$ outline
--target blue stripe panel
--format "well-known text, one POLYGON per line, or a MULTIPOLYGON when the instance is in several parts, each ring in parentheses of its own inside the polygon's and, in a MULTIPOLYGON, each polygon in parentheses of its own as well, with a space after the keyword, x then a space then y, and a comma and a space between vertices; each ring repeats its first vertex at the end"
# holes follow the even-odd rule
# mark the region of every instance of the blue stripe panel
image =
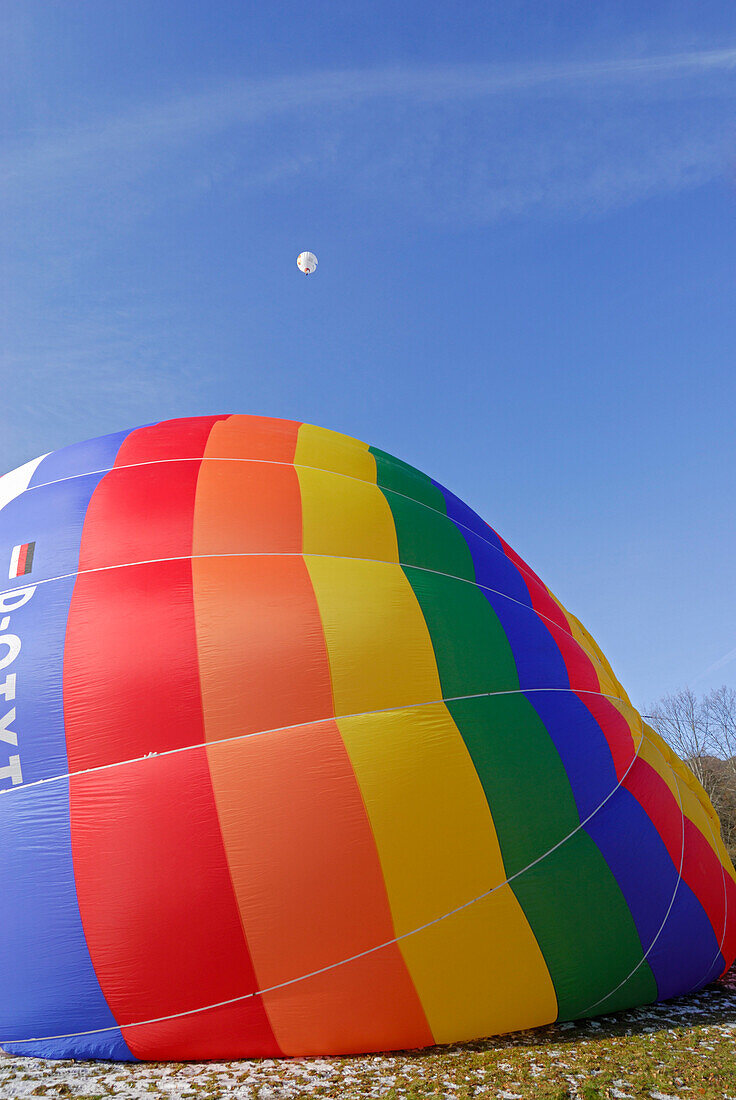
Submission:
POLYGON ((126 1060, 134 1060, 107 1005, 91 963, 79 912, 73 878, 69 816, 69 782, 65 780, 7 792, 0 796, 0 842, 3 854, 3 888, 0 898, 0 917, 3 929, 3 983, 0 1007, 0 1043, 10 1053, 55 1057, 80 1056, 78 1040, 48 1040, 42 1043, 13 1045, 9 1040, 111 1027, 115 1030, 95 1038, 92 1056, 106 1056, 126 1060))
POLYGON ((699 901, 683 880, 678 881, 679 863, 676 868, 657 830, 637 799, 622 786, 602 811, 592 818, 585 828, 601 851, 625 897, 640 936, 647 961, 654 974, 660 1000, 694 989, 710 970, 719 945, 709 920, 699 901), (664 929, 659 931, 669 909, 664 929))
POLYGON ((568 777, 581 821, 598 808, 614 789, 618 781, 609 746, 601 729, 581 700, 572 692, 557 692, 543 693, 531 692, 526 696, 539 715, 557 749, 568 777))
POLYGON ((443 494, 446 504, 448 517, 471 530, 483 539, 489 542, 503 552, 503 548, 496 532, 487 524, 467 504, 437 481, 432 478, 432 484, 443 494))
MULTIPOLYGON (((548 627, 535 610, 485 589, 481 589, 497 616, 507 637, 516 664, 520 689, 547 688, 570 689, 569 677, 563 657, 548 627)), ((476 572, 476 578, 482 585, 486 582, 476 572)))
POLYGON ((113 464, 122 443, 130 433, 130 429, 67 446, 48 455, 34 472, 29 488, 61 479, 78 475, 108 470, 113 464))
POLYGON ((126 1062, 139 1061, 130 1054, 128 1047, 121 1043, 119 1031, 116 1027, 110 1031, 88 1036, 81 1036, 52 1040, 43 1040, 26 1043, 7 1043, 2 1047, 8 1054, 23 1057, 34 1057, 50 1059, 101 1060, 126 1062))
MULTIPOLYGON (((12 730, 17 734, 17 750, 0 741, 0 752, 17 753, 24 786, 12 787, 12 775, 0 781, 0 844, 5 868, 0 896, 2 999, 0 1003, 0 1043, 12 1052, 62 1057, 80 1048, 73 1040, 8 1046, 8 1040, 108 1027, 115 1029, 92 1041, 89 1049, 121 1059, 133 1058, 106 1003, 90 960, 78 907, 71 848, 68 781, 64 780, 26 787, 35 781, 64 774, 68 771, 63 714, 63 660, 67 618, 74 584, 74 577, 33 586, 32 582, 76 570, 84 517, 101 473, 26 492, 0 511, 0 549, 20 543, 20 532, 31 529, 38 546, 32 575, 7 586, 32 590, 31 599, 9 612, 9 632, 21 642, 12 664, 0 671, 0 681, 9 672, 15 675, 14 698, 0 701, 16 709, 12 730)), ((98 448, 101 469, 112 466, 121 437, 107 437, 107 450, 98 448)), ((35 471, 40 485, 45 481, 44 468, 59 471, 50 455, 35 471)), ((14 597, 0 597, 0 606, 13 607, 14 597)), ((5 761, 0 755, 0 774, 5 761)))
POLYGON ((718 951, 711 963, 707 971, 702 974, 697 981, 688 991, 694 991, 718 979, 726 968, 726 960, 719 947, 718 951))
MULTIPOLYGON (((480 583, 490 588, 503 593, 531 609, 532 603, 528 587, 516 566, 503 552, 463 527, 458 527, 469 548, 474 566, 476 579, 480 583)), ((456 526, 458 521, 453 520, 456 526)))
MULTIPOLYGON (((0 581, 0 590, 5 591, 26 587, 33 583, 74 574, 78 568, 82 525, 91 496, 103 475, 98 473, 75 477, 27 490, 11 501, 0 512, 0 567, 3 572, 0 581), (22 542, 35 542, 32 572, 28 575, 8 580, 8 567, 13 547, 22 542)), ((45 459, 39 468, 45 466, 45 459)))

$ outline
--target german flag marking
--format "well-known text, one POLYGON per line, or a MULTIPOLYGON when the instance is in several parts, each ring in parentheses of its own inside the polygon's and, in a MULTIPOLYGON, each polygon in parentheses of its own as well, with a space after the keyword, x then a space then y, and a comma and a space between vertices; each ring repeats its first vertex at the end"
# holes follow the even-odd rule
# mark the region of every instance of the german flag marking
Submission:
POLYGON ((32 569, 35 547, 35 541, 25 544, 18 545, 13 548, 11 556, 9 574, 9 578, 12 579, 30 574, 32 569))

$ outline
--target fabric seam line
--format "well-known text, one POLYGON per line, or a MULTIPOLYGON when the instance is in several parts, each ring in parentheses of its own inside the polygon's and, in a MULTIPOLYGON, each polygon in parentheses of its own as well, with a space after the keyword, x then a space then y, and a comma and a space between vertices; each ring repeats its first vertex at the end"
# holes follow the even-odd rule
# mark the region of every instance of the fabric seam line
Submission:
MULTIPOLYGON (((98 772, 182 753, 245 740, 252 738, 301 729, 330 722, 348 721, 352 719, 445 705, 449 703, 500 696, 550 692, 568 693, 578 696, 582 694, 591 695, 621 702, 614 697, 587 690, 559 687, 536 687, 532 688, 505 689, 500 691, 486 692, 398 705, 341 715, 332 715, 279 727, 275 727, 211 741, 204 741, 157 752, 153 751, 138 757, 115 761, 72 772, 42 778, 26 783, 0 789, 0 796, 54 782, 63 781, 98 772)), ((643 724, 641 717, 632 705, 627 704, 643 724)))
MULTIPOLYGON (((80 473, 31 486, 27 486, 23 492, 27 492, 83 477, 93 476, 99 474, 104 475, 119 470, 136 468, 178 462, 203 462, 207 461, 222 462, 243 462, 290 467, 297 469, 310 469, 333 476, 341 477, 367 485, 374 485, 383 492, 388 492, 414 503, 447 520, 452 524, 461 527, 476 537, 504 558, 524 579, 528 579, 545 587, 532 573, 529 567, 520 559, 521 564, 513 561, 508 556, 501 548, 481 534, 471 528, 461 520, 455 519, 428 504, 398 490, 382 486, 375 482, 368 481, 342 472, 309 465, 308 464, 269 459, 204 456, 200 457, 164 458, 137 463, 133 463, 80 473)), ((480 522, 492 530, 479 515, 480 522)), ((553 602, 557 602, 553 596, 546 590, 553 602)))
MULTIPOLYGON (((601 661, 595 654, 590 654, 573 635, 532 606, 476 580, 449 574, 427 567, 382 559, 354 557, 343 555, 294 552, 239 552, 216 554, 193 554, 110 564, 40 579, 24 585, 0 591, 0 597, 8 596, 25 588, 42 585, 107 571, 180 561, 190 561, 225 558, 278 557, 324 558, 345 561, 353 561, 397 566, 403 569, 413 569, 475 586, 483 591, 492 593, 510 601, 530 612, 545 623, 569 637, 588 658, 600 666, 610 679, 610 675, 601 661)), ((627 702, 622 696, 616 696, 622 702, 627 702)))

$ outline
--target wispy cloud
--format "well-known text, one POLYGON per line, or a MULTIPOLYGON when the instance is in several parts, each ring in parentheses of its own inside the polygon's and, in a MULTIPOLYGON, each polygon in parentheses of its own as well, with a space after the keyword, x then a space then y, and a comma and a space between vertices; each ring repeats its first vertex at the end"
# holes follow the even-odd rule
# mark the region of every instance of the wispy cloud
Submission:
POLYGON ((180 405, 186 412, 186 403, 201 401, 207 407, 206 379, 183 353, 180 342, 172 338, 166 317, 145 308, 141 303, 131 303, 126 310, 110 307, 90 307, 80 308, 74 317, 66 317, 22 341, 9 342, 0 349, 0 376, 3 391, 13 409, 4 418, 0 450, 0 473, 41 451, 55 448, 71 441, 122 428, 141 419, 141 408, 164 409, 177 416, 180 405), (39 425, 43 426, 44 436, 39 436, 39 425))
POLYGON ((729 664, 736 659, 736 647, 725 654, 718 660, 693 678, 693 683, 698 682, 708 677, 722 668, 729 664))
POLYGON ((447 66, 311 72, 260 81, 232 81, 194 93, 142 105, 115 117, 91 118, 67 130, 8 145, 0 151, 0 203, 36 201, 51 189, 113 200, 142 178, 160 174, 160 200, 203 179, 258 189, 291 180, 295 175, 324 176, 358 192, 368 188, 428 216, 483 222, 532 210, 599 210, 661 191, 674 191, 706 181, 722 171, 734 146, 733 108, 736 97, 736 48, 558 65, 496 66, 447 66))

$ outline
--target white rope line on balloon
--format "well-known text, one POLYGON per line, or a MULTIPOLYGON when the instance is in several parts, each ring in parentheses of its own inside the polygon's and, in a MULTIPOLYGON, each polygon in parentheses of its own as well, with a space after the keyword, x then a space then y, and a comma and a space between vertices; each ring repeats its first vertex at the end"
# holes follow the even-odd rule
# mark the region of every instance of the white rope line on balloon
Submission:
MULTIPOLYGON (((396 565, 403 569, 413 569, 471 585, 494 594, 512 602, 541 619, 550 627, 565 633, 559 625, 530 606, 505 593, 481 584, 476 581, 421 566, 407 565, 400 562, 389 562, 381 559, 363 558, 350 558, 346 556, 332 555, 305 555, 297 552, 273 554, 254 553, 192 555, 146 560, 136 562, 120 563, 83 570, 77 572, 39 580, 33 583, 39 585, 89 574, 111 570, 178 561, 188 561, 227 558, 266 557, 306 557, 327 558, 341 560, 359 561, 376 564, 396 565)), ((517 692, 540 690, 553 690, 568 691, 574 694, 587 694, 606 698, 613 702, 619 702, 629 707, 638 717, 638 712, 625 700, 620 696, 609 695, 603 692, 595 692, 583 689, 561 688, 529 688, 527 689, 516 689, 517 692)), ((8 788, 0 788, 0 795, 12 790, 22 790, 38 784, 65 778, 69 778, 73 775, 86 773, 81 772, 39 780, 32 783, 15 785, 8 788)), ((131 763, 136 761, 132 760, 100 766, 104 767, 119 766, 124 763, 131 763)), ((503 693, 482 693, 478 696, 457 697, 457 699, 476 697, 503 693)), ((395 707, 383 708, 389 710, 401 709, 395 707)), ((186 750, 177 749, 168 751, 178 752, 186 750)), ((20 589, 10 589, 11 593, 20 589)), ((314 723, 310 722, 301 725, 310 725, 314 723)), ((186 746, 187 749, 199 746, 186 746)), ((369 711, 364 714, 378 713, 369 711)), ((148 755, 165 755, 165 753, 155 754, 148 755)), ((443 702, 446 700, 438 700, 433 702, 443 702)), ((135 760, 148 758, 144 756, 135 760)), ((1 596, 7 593, 0 593, 1 596)), ((330 719, 320 719, 325 721, 330 719)), ((214 744, 219 742, 210 742, 214 744)))
MULTIPOLYGON (((427 503, 400 491, 351 474, 305 463, 289 462, 274 459, 246 457, 192 456, 175 458, 171 457, 126 464, 88 471, 28 486, 20 494, 82 478, 149 466, 165 465, 173 463, 199 462, 245 463, 286 467, 310 470, 364 484, 402 498, 428 510, 455 525, 461 526, 504 557, 508 561, 518 568, 517 563, 511 562, 500 547, 461 521, 453 519, 445 513, 427 503)), ((482 518, 478 516, 481 523, 488 526, 482 518)), ((527 573, 530 568, 524 564, 527 573)), ((433 485, 441 493, 439 486, 433 485)))
MULTIPOLYGON (((232 462, 282 466, 297 469, 308 469, 378 488, 382 493, 390 493, 426 509, 455 526, 461 527, 497 553, 521 574, 526 578, 546 589, 523 560, 512 561, 502 549, 484 535, 470 527, 460 519, 454 519, 423 501, 402 492, 353 475, 308 464, 261 458, 245 458, 206 456, 179 458, 164 458, 94 470, 72 475, 28 487, 22 492, 27 492, 81 478, 111 473, 120 470, 182 462, 232 462)), ((492 530, 488 524, 469 506, 464 505, 479 518, 480 523, 492 530)), ((441 492, 440 486, 433 486, 441 492)))
POLYGON ((642 743, 644 739, 656 749, 672 773, 676 786, 681 816, 681 847, 680 864, 674 890, 663 920, 657 932, 640 960, 631 970, 627 976, 602 997, 588 1006, 580 1012, 581 1016, 587 1015, 604 1003, 629 981, 644 963, 651 952, 664 929, 673 907, 682 877, 684 863, 685 843, 685 818, 679 781, 674 769, 659 748, 646 736, 644 724, 642 722, 642 743))
MULTIPOLYGON (((503 696, 551 693, 566 693, 578 696, 585 694, 620 702, 616 697, 588 690, 559 687, 535 687, 503 690, 448 697, 428 701, 394 705, 386 707, 347 714, 331 715, 302 722, 245 733, 209 741, 198 742, 158 752, 150 752, 141 756, 106 763, 70 772, 43 778, 1 789, 0 796, 52 783, 71 779, 129 765, 155 760, 191 751, 206 750, 212 747, 248 740, 252 738, 304 729, 332 722, 336 723, 381 715, 441 706, 457 702, 503 696)), ((632 705, 630 710, 640 718, 632 705)))
MULTIPOLYGON (((415 504, 425 509, 474 536, 500 556, 519 572, 525 582, 530 581, 534 586, 539 585, 554 602, 558 602, 533 573, 529 566, 519 557, 517 562, 510 559, 501 547, 459 519, 454 519, 423 501, 394 489, 382 486, 377 483, 342 472, 308 464, 261 458, 244 458, 209 456, 192 457, 182 458, 164 458, 106 468, 73 475, 32 486, 28 486, 24 492, 84 477, 107 474, 119 470, 181 462, 240 462, 291 467, 295 469, 308 469, 378 488, 383 493, 389 493, 415 504)), ((556 624, 565 633, 590 657, 603 667, 603 663, 597 653, 592 651, 578 640, 572 632, 572 628, 568 631, 556 624)), ((581 629, 595 649, 598 648, 588 631, 576 620, 581 629)), ((465 505, 478 519, 482 525, 492 530, 484 520, 467 505, 465 505)), ((567 618, 568 613, 561 608, 563 617, 567 618)), ((441 493, 442 489, 438 484, 433 486, 441 493)), ((472 550, 468 548, 472 559, 472 550)))
POLYGON ((520 870, 486 891, 417 927, 351 956, 291 979, 229 999, 181 1012, 144 1020, 75 1032, 22 1039, 0 1039, 0 1046, 5 1047, 28 1043, 47 1042, 108 1033, 130 1028, 160 1023, 175 1019, 192 1016, 272 993, 329 972, 399 943, 438 924, 497 892, 539 864, 584 828, 587 824, 607 803, 620 788, 638 758, 644 738, 644 730, 642 721, 642 733, 635 753, 620 779, 601 803, 574 829, 544 853, 520 870))
MULTIPOLYGON (((307 553, 302 551, 282 552, 242 552, 178 555, 174 556, 108 564, 36 580, 31 583, 0 591, 0 597, 9 596, 23 589, 108 571, 174 562, 237 558, 301 558, 305 560, 314 558, 397 566, 403 570, 412 569, 464 583, 509 600, 572 640, 591 661, 597 663, 608 678, 613 678, 597 655, 585 650, 576 639, 557 623, 532 606, 506 593, 483 584, 476 580, 451 574, 424 566, 384 559, 356 557, 346 555, 307 553)), ((627 702, 620 696, 615 696, 622 702, 627 702)))

